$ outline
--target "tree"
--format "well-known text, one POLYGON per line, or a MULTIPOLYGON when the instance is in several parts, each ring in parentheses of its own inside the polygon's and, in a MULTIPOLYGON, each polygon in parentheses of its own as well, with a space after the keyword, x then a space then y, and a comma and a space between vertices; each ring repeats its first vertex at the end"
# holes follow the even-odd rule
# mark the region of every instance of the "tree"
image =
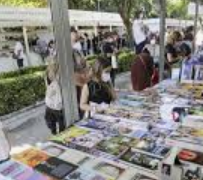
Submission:
POLYGON ((190 0, 167 0, 167 17, 172 18, 176 18, 187 19, 188 17, 188 12, 187 14, 188 7, 190 0))
POLYGON ((0 0, 0 5, 3 6, 13 6, 28 7, 46 7, 47 5, 47 0, 0 0))

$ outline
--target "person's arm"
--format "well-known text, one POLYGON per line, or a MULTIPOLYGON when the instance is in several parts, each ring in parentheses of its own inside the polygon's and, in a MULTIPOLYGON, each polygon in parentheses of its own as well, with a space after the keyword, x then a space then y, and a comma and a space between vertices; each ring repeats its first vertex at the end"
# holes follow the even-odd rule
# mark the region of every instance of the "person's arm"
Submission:
POLYGON ((171 64, 172 64, 178 60, 178 58, 175 48, 172 47, 172 45, 168 45, 167 47, 166 45, 166 51, 167 61, 171 64))
POLYGON ((167 59, 169 63, 172 63, 177 61, 177 57, 174 57, 173 54, 169 53, 167 53, 167 59))
POLYGON ((80 105, 81 110, 85 111, 89 111, 90 113, 91 109, 91 106, 90 106, 88 101, 89 97, 89 92, 88 85, 87 84, 83 86, 82 92, 81 96, 80 105))

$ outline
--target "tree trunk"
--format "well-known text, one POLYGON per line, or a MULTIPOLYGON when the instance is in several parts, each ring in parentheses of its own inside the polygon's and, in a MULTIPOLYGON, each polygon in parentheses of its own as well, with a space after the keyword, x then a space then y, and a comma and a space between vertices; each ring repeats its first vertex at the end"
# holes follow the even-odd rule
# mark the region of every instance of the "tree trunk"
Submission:
POLYGON ((132 31, 132 24, 130 20, 130 18, 123 18, 123 22, 126 28, 127 35, 127 39, 129 48, 133 49, 134 51, 134 43, 132 31))

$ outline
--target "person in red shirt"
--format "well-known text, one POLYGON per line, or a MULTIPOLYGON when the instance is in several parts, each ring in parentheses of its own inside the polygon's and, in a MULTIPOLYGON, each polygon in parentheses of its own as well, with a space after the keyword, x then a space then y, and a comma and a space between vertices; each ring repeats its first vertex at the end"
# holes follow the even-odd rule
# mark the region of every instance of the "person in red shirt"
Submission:
POLYGON ((154 67, 153 59, 150 55, 150 54, 147 50, 143 50, 138 56, 137 54, 134 62, 131 68, 131 78, 132 86, 134 91, 141 91, 151 86, 151 81, 153 73, 153 65, 154 67))

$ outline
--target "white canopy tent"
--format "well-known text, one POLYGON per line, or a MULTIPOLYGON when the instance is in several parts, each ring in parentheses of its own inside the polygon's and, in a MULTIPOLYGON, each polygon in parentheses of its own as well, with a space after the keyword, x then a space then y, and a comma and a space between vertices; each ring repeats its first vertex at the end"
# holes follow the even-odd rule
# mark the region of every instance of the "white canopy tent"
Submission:
MULTIPOLYGON (((0 7, 0 27, 8 27, 29 26, 50 26, 52 25, 51 18, 51 14, 49 9, 41 8, 22 8, 4 7, 0 7)), ((70 25, 73 26, 99 26, 97 25, 104 26, 123 26, 123 22, 119 14, 115 13, 98 12, 90 11, 69 10, 70 18, 70 25)))
MULTIPOLYGON (((171 27, 176 29, 183 28, 193 25, 194 23, 193 21, 187 20, 171 19, 168 18, 164 21, 166 21, 166 27, 171 27)), ((155 18, 151 19, 147 19, 142 22, 147 25, 149 27, 150 31, 155 32, 159 32, 160 30, 160 19, 158 18, 155 18)))

